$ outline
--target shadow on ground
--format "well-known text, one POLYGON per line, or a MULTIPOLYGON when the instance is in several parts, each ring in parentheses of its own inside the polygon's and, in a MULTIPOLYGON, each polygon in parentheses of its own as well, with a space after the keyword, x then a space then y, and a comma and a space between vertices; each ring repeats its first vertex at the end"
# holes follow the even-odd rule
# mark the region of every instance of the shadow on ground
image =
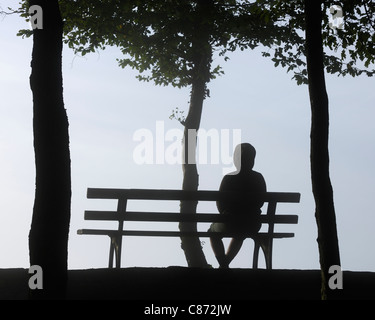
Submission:
MULTIPOLYGON (((216 269, 205 269, 178 267, 169 267, 167 268, 139 268, 105 269, 69 270, 68 299, 106 300, 111 299, 138 300, 249 300, 255 299, 264 300, 286 299, 307 300, 320 300, 320 270, 288 270, 216 269)), ((342 299, 375 299, 375 273, 344 271, 343 276, 343 289, 339 291, 342 299)), ((8 299, 18 300, 27 299, 28 283, 29 276, 26 269, 0 269, 0 300, 8 299)))

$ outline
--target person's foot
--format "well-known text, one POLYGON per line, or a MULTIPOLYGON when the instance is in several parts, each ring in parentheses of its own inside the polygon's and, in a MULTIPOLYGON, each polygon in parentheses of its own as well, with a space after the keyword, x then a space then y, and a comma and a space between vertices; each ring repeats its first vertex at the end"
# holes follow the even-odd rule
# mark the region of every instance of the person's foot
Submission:
POLYGON ((224 256, 216 257, 218 262, 219 262, 219 268, 222 269, 227 269, 229 268, 229 264, 227 260, 227 258, 224 254, 224 256))

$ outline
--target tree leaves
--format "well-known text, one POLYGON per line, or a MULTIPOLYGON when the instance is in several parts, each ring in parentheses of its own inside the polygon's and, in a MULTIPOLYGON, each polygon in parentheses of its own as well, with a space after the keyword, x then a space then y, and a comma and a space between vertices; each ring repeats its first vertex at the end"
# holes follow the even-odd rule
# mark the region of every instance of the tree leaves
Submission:
MULTIPOLYGON (((117 60, 122 68, 130 67, 139 71, 138 79, 142 81, 153 81, 158 85, 170 85, 181 88, 190 85, 194 74, 194 64, 195 50, 207 50, 203 48, 193 48, 192 44, 197 34, 197 25, 209 27, 209 41, 212 51, 216 51, 228 61, 227 53, 239 49, 243 51, 261 46, 268 48, 262 55, 272 59, 275 65, 287 68, 287 72, 292 72, 298 84, 306 83, 304 36, 305 26, 303 0, 259 0, 252 2, 244 0, 211 0, 214 8, 203 15, 197 12, 197 3, 202 0, 157 0, 151 1, 129 0, 125 1, 113 0, 83 0, 77 1, 59 0, 65 24, 64 29, 65 43, 77 53, 83 55, 103 49, 107 46, 118 46, 124 56, 117 60)), ((375 3, 370 0, 353 0, 349 1, 335 1, 335 5, 342 6, 344 14, 344 30, 332 30, 329 26, 331 1, 324 1, 324 7, 323 40, 326 47, 325 64, 327 72, 343 76, 348 75, 357 76, 362 74, 373 76, 375 70, 370 68, 375 62, 374 34, 375 18, 375 3)), ((213 66, 207 79, 212 79, 224 73, 219 66, 213 66)), ((21 2, 21 15, 27 19, 27 0, 21 2)), ((31 36, 32 30, 21 30, 18 35, 24 37, 31 36)))
MULTIPOLYGON (((203 76, 209 81, 222 74, 221 66, 212 66, 209 75, 196 75, 194 67, 199 51, 206 50, 217 51, 227 59, 226 52, 231 51, 253 49, 261 44, 271 44, 277 39, 275 30, 279 28, 274 25, 274 16, 272 12, 263 9, 262 5, 268 1, 260 1, 253 3, 238 0, 162 0, 148 1, 130 0, 126 1, 110 0, 84 0, 76 1, 60 0, 60 5, 65 24, 65 43, 77 53, 84 55, 99 49, 104 49, 107 45, 119 47, 124 57, 119 57, 118 62, 122 68, 130 67, 139 71, 138 79, 142 81, 153 81, 158 85, 166 85, 170 84, 176 87, 182 87, 190 85, 193 78, 203 76), (197 47, 194 43, 201 32, 208 32, 209 36, 208 44, 211 48, 197 47), (206 6, 211 1, 213 5, 203 13, 196 9, 199 4, 206 6)), ((27 31, 22 31, 22 35, 28 36, 27 31)), ((25 0, 23 5, 25 9, 25 0)))
MULTIPOLYGON (((367 0, 353 0, 349 1, 335 1, 335 5, 339 5, 343 8, 344 16, 344 30, 334 30, 329 27, 329 21, 332 17, 329 13, 329 9, 332 4, 332 1, 324 1, 324 10, 327 14, 323 18, 324 22, 322 27, 323 35, 323 43, 326 49, 324 61, 326 72, 343 76, 347 75, 356 76, 363 74, 371 76, 375 73, 375 69, 369 69, 374 63, 375 56, 374 41, 375 37, 374 33, 375 5, 373 1, 367 0)), ((278 0, 276 1, 266 1, 266 8, 278 17, 277 22, 280 26, 285 26, 285 35, 278 35, 281 44, 275 45, 275 42, 268 45, 269 49, 263 56, 270 57, 277 67, 280 65, 287 68, 287 72, 294 71, 293 79, 299 84, 307 83, 306 63, 302 59, 304 56, 304 36, 305 26, 303 1, 299 0, 293 1, 278 0), (273 51, 273 56, 268 52, 273 51)))

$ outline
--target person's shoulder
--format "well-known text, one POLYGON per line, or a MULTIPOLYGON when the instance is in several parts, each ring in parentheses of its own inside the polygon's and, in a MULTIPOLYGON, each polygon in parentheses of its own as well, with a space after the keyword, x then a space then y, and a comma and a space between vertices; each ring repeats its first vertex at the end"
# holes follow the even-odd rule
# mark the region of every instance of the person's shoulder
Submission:
POLYGON ((229 177, 229 179, 234 176, 236 176, 240 173, 238 172, 240 171, 236 170, 235 171, 227 173, 224 177, 224 178, 228 179, 229 177))
POLYGON ((239 176, 238 171, 235 171, 231 172, 225 175, 222 180, 225 184, 226 183, 233 181, 237 181, 239 176))
POLYGON ((265 185, 265 180, 262 174, 259 172, 252 170, 252 179, 258 181, 260 183, 264 183, 265 185))
POLYGON ((238 175, 236 172, 226 174, 223 178, 221 182, 221 189, 231 188, 232 186, 237 184, 238 182, 238 175))
POLYGON ((252 170, 252 174, 255 176, 259 177, 263 177, 263 175, 259 172, 252 170))

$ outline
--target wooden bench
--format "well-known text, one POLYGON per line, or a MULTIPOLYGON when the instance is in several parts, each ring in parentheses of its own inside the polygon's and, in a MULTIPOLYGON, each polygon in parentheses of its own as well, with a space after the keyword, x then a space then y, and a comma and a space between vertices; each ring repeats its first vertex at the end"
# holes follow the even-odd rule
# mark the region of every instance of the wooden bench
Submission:
MULTIPOLYGON (((87 198, 92 199, 113 199, 117 200, 117 211, 85 211, 84 220, 109 221, 118 221, 118 228, 115 230, 93 229, 81 229, 76 232, 81 235, 105 235, 110 237, 109 268, 113 267, 114 256, 116 260, 116 268, 121 268, 122 236, 176 237, 187 236, 209 237, 213 234, 206 231, 187 232, 175 231, 137 230, 129 230, 124 227, 124 221, 151 222, 187 222, 202 223, 223 222, 224 217, 218 213, 202 213, 184 214, 173 212, 155 212, 127 211, 127 205, 129 200, 163 200, 186 201, 216 201, 221 197, 226 197, 230 194, 217 191, 193 191, 171 190, 136 189, 108 189, 88 188, 87 194, 87 198)), ((276 209, 277 203, 299 203, 300 199, 300 193, 285 193, 267 192, 264 201, 268 204, 266 213, 261 215, 261 220, 262 224, 268 224, 268 228, 267 232, 260 232, 255 236, 247 235, 248 238, 253 238, 254 242, 253 263, 253 268, 257 270, 258 264, 259 249, 262 248, 265 257, 266 269, 272 269, 272 255, 273 239, 288 238, 294 237, 294 233, 274 232, 274 228, 275 224, 298 224, 298 216, 287 214, 276 214, 276 209)), ((221 234, 225 237, 231 237, 231 234, 221 234)))

